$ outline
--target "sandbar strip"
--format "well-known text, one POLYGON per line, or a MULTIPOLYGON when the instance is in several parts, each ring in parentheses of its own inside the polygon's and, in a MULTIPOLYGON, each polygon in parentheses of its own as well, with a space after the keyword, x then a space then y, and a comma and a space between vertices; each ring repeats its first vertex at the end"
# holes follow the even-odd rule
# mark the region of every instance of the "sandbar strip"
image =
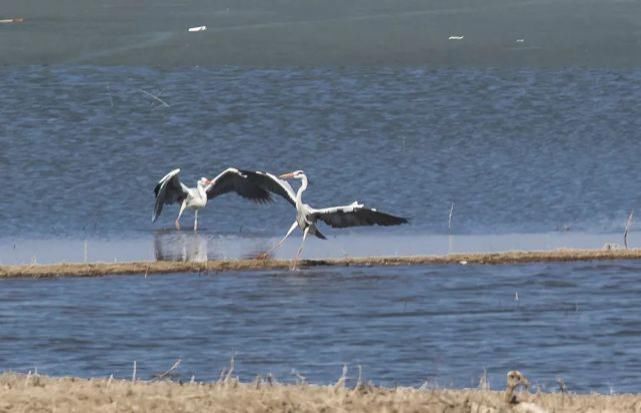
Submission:
MULTIPOLYGON (((230 271, 246 271, 285 270, 290 269, 291 261, 287 260, 255 259, 243 259, 239 260, 212 260, 204 262, 157 261, 111 263, 73 263, 12 265, 0 266, 0 278, 45 278, 66 276, 87 277, 115 275, 142 274, 146 275, 177 273, 204 273, 230 271)), ((476 264, 484 264, 488 265, 545 262, 558 262, 608 260, 641 260, 641 249, 560 249, 547 251, 519 251, 487 253, 452 254, 437 256, 370 257, 304 260, 299 263, 300 268, 321 267, 370 266, 442 265, 451 264, 461 265, 476 264)))

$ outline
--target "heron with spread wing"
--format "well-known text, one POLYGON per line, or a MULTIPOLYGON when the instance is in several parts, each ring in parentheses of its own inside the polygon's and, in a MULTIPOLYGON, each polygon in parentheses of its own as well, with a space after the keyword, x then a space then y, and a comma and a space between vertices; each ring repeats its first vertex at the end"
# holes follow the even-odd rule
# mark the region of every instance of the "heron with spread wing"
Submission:
POLYGON ((241 170, 234 168, 228 168, 211 180, 204 177, 197 182, 196 188, 189 188, 181 182, 179 177, 180 169, 174 169, 161 179, 155 187, 155 205, 152 218, 152 222, 156 221, 165 204, 179 203, 181 207, 175 223, 177 229, 180 230, 180 219, 185 209, 193 209, 195 214, 194 231, 198 226, 198 211, 207 205, 208 200, 229 192, 234 192, 247 199, 260 203, 272 201, 269 189, 262 186, 264 178, 255 172, 241 170))
POLYGON ((307 189, 308 183, 307 177, 301 169, 278 177, 266 172, 256 172, 256 178, 257 182, 261 181, 261 186, 271 192, 282 196, 296 208, 296 220, 285 235, 267 254, 279 247, 291 234, 297 226, 303 231, 303 239, 293 264, 294 269, 303 249, 304 243, 308 235, 313 235, 321 239, 326 239, 316 226, 318 220, 322 221, 331 227, 338 228, 360 226, 381 225, 385 226, 398 225, 409 222, 406 218, 396 216, 381 212, 375 209, 366 207, 356 201, 348 205, 317 209, 313 208, 302 201, 302 193, 307 189), (296 193, 286 179, 301 179, 301 185, 296 193))

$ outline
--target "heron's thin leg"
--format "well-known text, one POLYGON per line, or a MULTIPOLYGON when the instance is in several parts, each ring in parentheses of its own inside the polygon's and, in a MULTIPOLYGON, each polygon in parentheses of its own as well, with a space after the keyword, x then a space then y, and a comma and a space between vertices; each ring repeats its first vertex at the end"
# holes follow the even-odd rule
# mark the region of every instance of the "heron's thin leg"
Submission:
POLYGON ((290 228, 284 237, 275 245, 268 251, 264 254, 268 255, 281 246, 284 241, 288 238, 298 225, 296 221, 291 225, 291 227, 290 228))
POLYGON ((197 231, 198 223, 198 209, 196 209, 195 212, 194 230, 195 231, 197 231))
POLYGON ((303 249, 304 243, 310 230, 309 226, 305 228, 302 241, 297 253, 296 257, 294 261, 291 269, 294 270, 296 269, 299 258, 302 253, 303 249))
POLYGON ((182 204, 180 209, 179 214, 175 222, 176 229, 179 230, 180 230, 180 219, 186 207, 186 199, 182 204))

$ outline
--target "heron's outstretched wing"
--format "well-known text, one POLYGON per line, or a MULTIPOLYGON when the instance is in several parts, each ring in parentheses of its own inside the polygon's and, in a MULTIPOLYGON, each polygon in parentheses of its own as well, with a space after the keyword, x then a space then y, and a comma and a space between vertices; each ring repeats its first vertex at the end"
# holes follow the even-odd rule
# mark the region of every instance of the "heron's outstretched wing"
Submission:
POLYGON ((182 202, 188 194, 188 188, 181 182, 179 177, 180 169, 174 169, 162 178, 154 188, 155 196, 156 196, 154 210, 152 218, 152 222, 155 222, 162 211, 164 204, 170 204, 176 202, 182 202))
POLYGON ((279 178, 271 173, 260 171, 251 172, 249 171, 243 171, 248 177, 248 179, 270 192, 282 197, 295 207, 296 201, 296 193, 288 182, 279 178))
POLYGON ((261 185, 255 178, 256 173, 249 171, 241 170, 234 168, 228 168, 213 179, 205 189, 209 200, 218 196, 232 191, 245 198, 261 203, 272 201, 269 191, 261 185))
POLYGON ((384 225, 382 226, 398 225, 409 222, 406 218, 400 217, 377 211, 376 209, 364 207, 362 204, 355 202, 349 205, 320 209, 312 209, 310 215, 312 219, 319 219, 332 227, 339 228, 357 226, 384 225))

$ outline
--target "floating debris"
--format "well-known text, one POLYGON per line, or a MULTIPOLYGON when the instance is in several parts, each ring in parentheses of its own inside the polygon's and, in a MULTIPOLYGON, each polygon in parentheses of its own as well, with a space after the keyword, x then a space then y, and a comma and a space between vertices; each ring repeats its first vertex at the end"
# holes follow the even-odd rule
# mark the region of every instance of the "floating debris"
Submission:
POLYGON ((605 243, 602 249, 607 251, 618 250, 623 250, 624 248, 624 247, 617 243, 605 243))
POLYGON ((207 30, 207 26, 203 25, 204 26, 192 27, 187 30, 190 32, 198 32, 205 31, 207 30))
POLYGON ((524 43, 525 41, 525 39, 520 38, 522 39, 516 39, 516 43, 524 43))
POLYGON ((24 22, 24 18, 18 17, 17 18, 1 19, 0 20, 0 24, 22 23, 24 22))
POLYGON ((462 35, 451 35, 453 36, 449 36, 448 40, 463 40, 464 38, 464 36, 462 35))

